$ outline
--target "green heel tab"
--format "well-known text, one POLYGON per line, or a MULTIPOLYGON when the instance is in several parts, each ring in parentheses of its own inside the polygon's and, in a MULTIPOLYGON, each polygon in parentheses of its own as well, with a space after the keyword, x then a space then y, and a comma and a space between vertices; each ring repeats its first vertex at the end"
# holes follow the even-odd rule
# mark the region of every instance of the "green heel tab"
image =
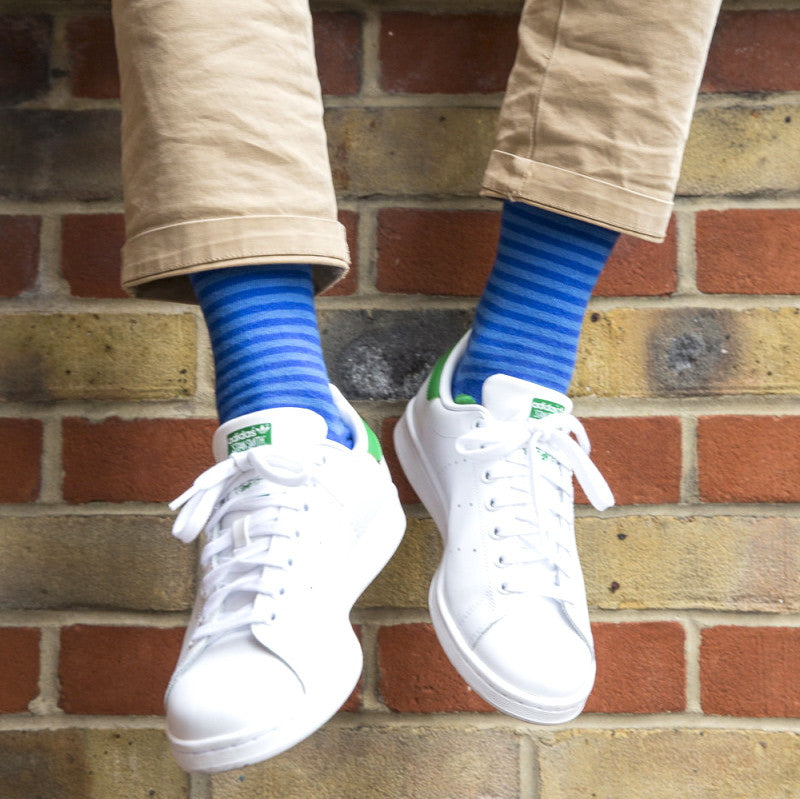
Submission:
POLYGON ((430 400, 438 399, 440 396, 440 382, 444 366, 452 350, 452 347, 437 361, 433 368, 428 381, 427 390, 427 399, 430 400))

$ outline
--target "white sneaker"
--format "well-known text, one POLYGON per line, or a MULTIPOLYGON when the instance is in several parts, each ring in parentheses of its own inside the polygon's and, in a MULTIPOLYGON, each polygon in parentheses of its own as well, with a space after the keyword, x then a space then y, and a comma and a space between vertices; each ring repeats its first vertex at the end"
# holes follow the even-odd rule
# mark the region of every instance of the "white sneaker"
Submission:
POLYGON ((399 459, 413 487, 438 526, 444 540, 444 555, 430 587, 429 602, 433 624, 442 646, 459 673, 478 694, 501 711, 527 721, 548 724, 568 721, 580 713, 594 683, 595 661, 584 586, 575 540, 572 477, 573 471, 593 504, 601 510, 614 504, 610 489, 588 456, 589 444, 582 426, 571 413, 571 402, 565 395, 525 381, 499 374, 488 377, 483 386, 483 405, 451 396, 452 375, 468 341, 466 335, 449 355, 440 360, 396 427, 395 441, 399 459))
POLYGON ((362 651, 348 618, 353 603, 390 558, 402 538, 406 521, 374 435, 334 388, 336 402, 356 441, 352 450, 326 439, 327 428, 322 417, 306 409, 284 408, 245 415, 222 425, 214 436, 213 449, 217 464, 205 472, 171 507, 182 507, 172 533, 189 543, 205 528, 206 542, 201 555, 202 583, 179 661, 166 695, 167 734, 179 765, 189 771, 219 771, 261 761, 286 750, 315 731, 341 707, 357 683, 362 667, 362 651))

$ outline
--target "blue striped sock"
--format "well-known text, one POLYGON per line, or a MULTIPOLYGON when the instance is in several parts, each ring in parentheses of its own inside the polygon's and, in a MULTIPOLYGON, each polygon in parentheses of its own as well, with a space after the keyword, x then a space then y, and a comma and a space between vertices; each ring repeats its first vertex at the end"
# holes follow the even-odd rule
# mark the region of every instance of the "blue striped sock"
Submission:
POLYGON ((453 395, 468 394, 480 403, 483 380, 499 372, 566 393, 573 374, 582 322, 591 293, 618 237, 616 232, 522 203, 504 202, 500 239, 495 263, 477 308, 472 333, 465 353, 454 374, 453 395))
POLYGON ((351 432, 341 418, 333 400, 322 352, 314 305, 314 293, 310 265, 282 265, 227 268, 191 274, 191 281, 205 318, 213 350, 216 372, 216 397, 220 424, 250 412, 281 407, 297 407, 309 409, 321 415, 328 425, 328 438, 348 446, 352 445, 351 432))

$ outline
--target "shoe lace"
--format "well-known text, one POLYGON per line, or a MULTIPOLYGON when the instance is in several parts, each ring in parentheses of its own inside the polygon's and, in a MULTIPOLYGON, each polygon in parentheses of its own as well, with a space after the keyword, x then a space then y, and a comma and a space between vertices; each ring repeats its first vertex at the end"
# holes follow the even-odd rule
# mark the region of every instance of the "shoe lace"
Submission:
POLYGON ((312 478, 310 465, 279 455, 265 448, 255 448, 244 452, 234 454, 203 472, 189 489, 170 504, 172 511, 181 508, 173 527, 173 535, 185 543, 193 542, 205 528, 207 539, 199 558, 203 574, 201 589, 204 601, 199 622, 193 633, 193 640, 219 635, 259 622, 274 620, 276 611, 265 606, 269 601, 277 601, 284 593, 282 574, 293 566, 292 542, 301 535, 298 526, 289 522, 290 515, 309 510, 302 491, 292 490, 309 483, 312 478), (247 492, 258 481, 265 481, 264 492, 247 492))
POLYGON ((544 595, 563 601, 572 601, 568 583, 573 576, 569 564, 575 562, 573 555, 574 539, 571 533, 572 507, 571 477, 573 473, 595 509, 602 510, 613 505, 614 500, 606 481, 589 457, 590 443, 582 424, 571 414, 559 413, 538 419, 485 421, 459 437, 456 443, 456 451, 474 462, 487 465, 482 477, 484 483, 496 483, 496 489, 487 504, 488 510, 503 512, 507 521, 503 523, 502 516, 490 533, 491 537, 507 542, 504 554, 498 557, 497 566, 510 569, 500 587, 504 593, 525 593, 531 586, 530 576, 520 573, 519 567, 543 566, 552 573, 552 585, 539 591, 544 595), (558 500, 548 502, 542 496, 548 484, 551 489, 548 493, 558 500))

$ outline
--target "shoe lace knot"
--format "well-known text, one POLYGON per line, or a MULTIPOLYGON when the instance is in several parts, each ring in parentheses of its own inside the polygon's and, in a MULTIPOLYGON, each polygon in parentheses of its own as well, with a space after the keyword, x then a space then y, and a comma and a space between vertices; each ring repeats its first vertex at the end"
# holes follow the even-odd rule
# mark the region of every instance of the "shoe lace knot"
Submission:
POLYGON ((293 566, 293 547, 301 532, 295 514, 308 510, 307 496, 302 486, 313 484, 312 466, 265 448, 255 448, 241 453, 235 453, 202 473, 190 488, 169 505, 172 510, 180 510, 173 527, 173 536, 186 543, 194 541, 205 528, 207 539, 201 553, 203 610, 192 640, 232 631, 256 622, 268 622, 275 618, 275 611, 268 607, 269 602, 277 600, 285 593, 285 580, 278 576, 293 566))
MULTIPOLYGON (((496 485, 488 505, 489 511, 505 511, 505 521, 501 518, 491 532, 492 537, 506 542, 505 553, 499 556, 497 565, 503 568, 536 565, 547 568, 553 577, 553 584, 547 595, 557 599, 571 601, 567 587, 572 559, 573 535, 563 536, 565 525, 572 517, 571 480, 573 473, 594 508, 602 511, 614 504, 613 496, 604 478, 590 458, 590 444, 583 425, 572 414, 556 413, 537 419, 500 420, 492 418, 460 436, 456 443, 456 451, 467 459, 486 466, 482 480, 496 485)), ((502 581, 501 590, 506 593, 524 593, 530 581, 517 579, 517 574, 510 570, 502 581)))

